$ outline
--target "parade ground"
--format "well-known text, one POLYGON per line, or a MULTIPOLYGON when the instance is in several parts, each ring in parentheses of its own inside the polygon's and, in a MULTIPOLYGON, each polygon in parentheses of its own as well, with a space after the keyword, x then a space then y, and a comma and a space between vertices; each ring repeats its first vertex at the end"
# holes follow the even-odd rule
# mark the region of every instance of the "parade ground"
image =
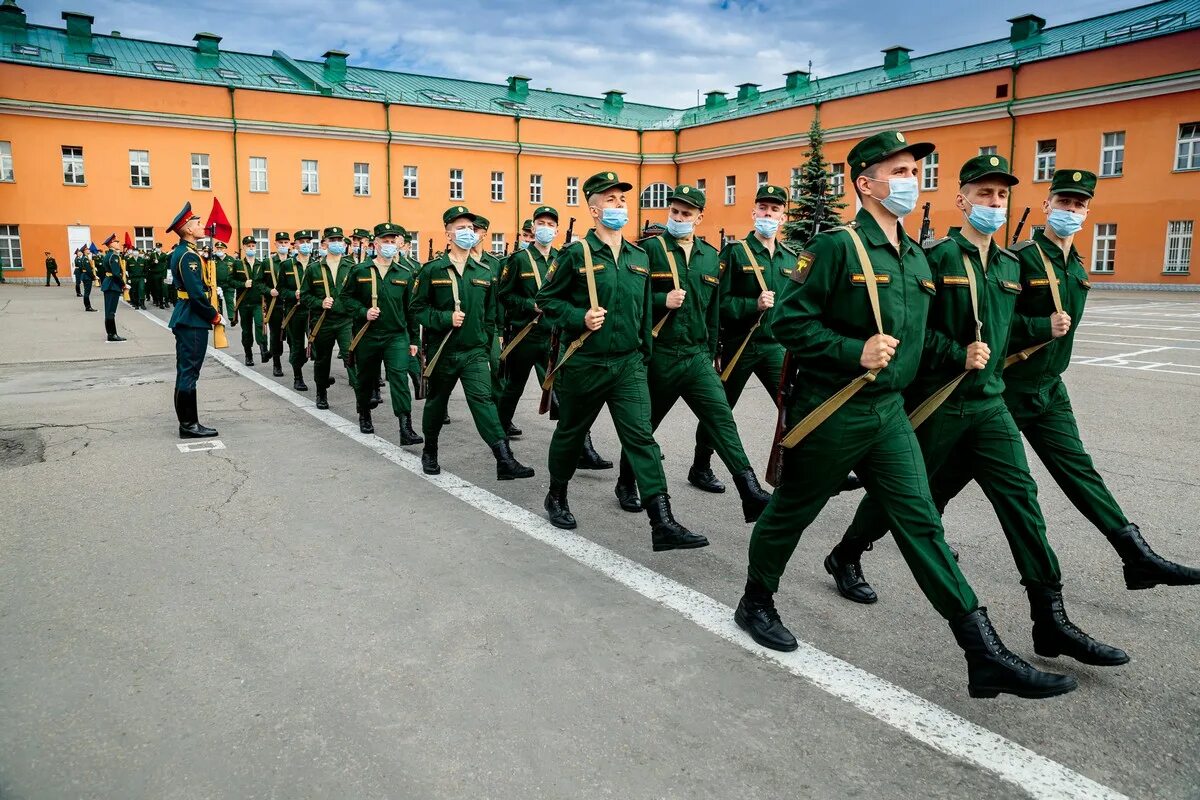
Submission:
MULTIPOLYGON (((0 799, 81 798, 717 798, 1200 798, 1200 587, 1126 591, 1117 554, 1071 505, 1030 454, 1051 541, 1061 562, 1070 617, 1095 637, 1129 651, 1131 664, 1106 669, 1033 654, 1028 604, 996 517, 974 486, 946 511, 946 536, 1006 644, 1036 666, 1077 675, 1079 690, 1047 701, 969 699, 965 661, 947 626, 922 596, 890 538, 862 559, 881 601, 868 607, 842 600, 820 563, 852 517, 861 492, 835 497, 800 542, 775 600, 802 647, 787 655, 761 649, 735 627, 731 614, 744 588, 748 537, 735 493, 707 495, 686 484, 696 420, 680 403, 659 430, 674 513, 713 544, 699 550, 652 554, 646 516, 621 512, 613 493, 616 470, 579 473, 570 485, 577 532, 559 531, 545 522, 546 454, 554 423, 538 415, 532 382, 517 413, 514 453, 538 475, 502 484, 457 390, 440 443, 441 476, 422 475, 419 447, 403 448, 386 402, 374 414, 377 436, 361 435, 340 361, 326 412, 264 365, 244 366, 237 328, 226 351, 210 351, 199 384, 200 420, 220 430, 218 439, 183 443, 172 407, 176 355, 165 311, 118 311, 119 344, 104 342, 103 314, 86 314, 66 281, 63 287, 0 285, 0 742, 0 799)), ((1085 443, 1124 510, 1164 558, 1200 565, 1200 294, 1092 291, 1066 378, 1085 443)), ((735 412, 747 450, 761 475, 776 415, 767 393, 753 383, 735 412)), ((619 452, 611 421, 603 414, 593 433, 597 450, 615 462, 619 452)))

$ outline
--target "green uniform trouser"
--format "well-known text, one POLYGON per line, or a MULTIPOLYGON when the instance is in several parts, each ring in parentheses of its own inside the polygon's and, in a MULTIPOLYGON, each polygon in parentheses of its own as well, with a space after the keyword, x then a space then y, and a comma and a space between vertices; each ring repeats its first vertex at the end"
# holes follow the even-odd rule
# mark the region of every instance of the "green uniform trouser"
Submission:
POLYGON ((503 369, 504 375, 503 386, 498 402, 498 410, 501 421, 506 425, 512 422, 518 404, 526 387, 530 371, 536 372, 539 383, 544 382, 549 348, 549 335, 547 331, 539 331, 536 325, 517 346, 513 348, 505 359, 503 369))
POLYGON ((260 303, 251 303, 243 302, 238 311, 240 317, 241 333, 241 340, 244 350, 248 353, 252 351, 255 340, 257 340, 261 348, 265 348, 266 344, 262 329, 263 308, 260 303))
MULTIPOLYGON (((490 446, 506 438, 504 429, 500 423, 493 394, 489 364, 490 351, 485 346, 461 351, 443 352, 428 380, 428 389, 423 411, 422 426, 424 437, 429 444, 436 444, 442 427, 450 394, 457 383, 461 382, 468 406, 479 435, 490 446)), ((389 382, 390 387, 401 382, 389 382)))
MULTIPOLYGON (((647 374, 651 404, 650 421, 652 430, 656 430, 678 399, 682 398, 699 420, 699 430, 704 430, 706 441, 712 442, 719 457, 732 474, 739 474, 750 467, 720 377, 714 369, 712 357, 705 350, 668 348, 664 349, 655 347, 647 374)), ((630 478, 630 463, 622 451, 620 470, 622 479, 630 478)))
POLYGON ((145 282, 144 278, 130 278, 130 304, 135 307, 139 305, 143 304, 145 295, 145 282))
POLYGON ((155 273, 149 280, 148 285, 148 289, 152 302, 156 305, 162 304, 164 300, 164 289, 163 276, 155 273))
MULTIPOLYGON (((289 351, 289 362, 297 372, 307 363, 307 328, 308 316, 307 309, 301 306, 291 316, 286 328, 286 335, 289 351)), ((285 317, 287 311, 291 310, 292 304, 285 309, 285 317)))
MULTIPOLYGON (((223 290, 224 294, 223 300, 226 312, 224 316, 226 324, 231 324, 234 319, 236 302, 236 291, 231 289, 223 290)), ((240 312, 240 308, 237 310, 240 312)))
POLYGON ((493 397, 493 402, 498 404, 503 390, 503 379, 501 368, 500 354, 502 350, 498 333, 493 336, 492 345, 489 355, 489 368, 491 372, 491 381, 493 397))
MULTIPOLYGON (((746 348, 724 384, 724 392, 729 408, 735 407, 751 376, 756 376, 769 394, 772 404, 775 404, 785 353, 783 346, 775 342, 752 342, 746 348)), ((715 447, 703 424, 697 426, 696 439, 696 447, 711 450, 715 447)), ((726 359, 731 358, 740 344, 740 340, 724 353, 726 359)))
MULTIPOLYGON (((372 334, 369 330, 359 342, 354 351, 355 365, 352 372, 348 367, 348 377, 355 392, 358 410, 370 408, 370 399, 378 384, 381 366, 385 367, 390 375, 402 375, 407 368, 409 357, 409 340, 406 334, 372 334)), ((406 383, 400 380, 389 380, 388 384, 393 412, 396 417, 411 413, 411 398, 406 383)), ((347 322, 344 341, 340 332, 337 337, 340 352, 344 358, 352 338, 350 326, 347 322)), ((331 334, 327 352, 331 353, 334 338, 331 334)), ((320 336, 325 335, 323 326, 320 336)))
MULTIPOLYGON (((275 297, 276 301, 270 316, 266 321, 269 337, 269 351, 272 357, 280 357, 283 352, 283 339, 282 322, 284 315, 282 300, 275 297)), ((268 293, 265 297, 267 309, 271 306, 272 298, 268 293)), ((265 308, 263 312, 265 318, 266 312, 265 308)))
MULTIPOLYGON (((1037 487, 1030 474, 1023 446, 1015 423, 1001 399, 990 407, 971 412, 944 407, 935 412, 916 432, 928 476, 931 495, 940 512, 972 477, 977 481, 997 515, 1024 585, 1037 585, 1058 588, 1061 584, 1061 573, 1057 559, 1047 540, 1045 524, 1037 499, 1037 487)), ((842 546, 853 551, 863 551, 889 531, 890 524, 882 505, 871 493, 860 502, 854 518, 843 539, 842 546)))
MULTIPOLYGON (((326 388, 330 375, 333 347, 336 341, 339 348, 339 357, 345 360, 345 355, 353 338, 350 321, 346 320, 339 323, 332 323, 326 318, 312 343, 312 348, 314 367, 314 378, 319 392, 326 388)), ((357 365, 346 367, 350 388, 357 394, 357 365)), ((361 340, 355 353, 361 353, 366 342, 361 340)))
POLYGON ((607 404, 622 448, 629 460, 638 490, 644 498, 667 493, 667 486, 659 448, 654 439, 650 421, 651 401, 646 369, 640 352, 604 359, 574 357, 557 372, 554 386, 559 402, 559 419, 550 444, 548 463, 551 479, 569 481, 574 474, 587 436, 603 406, 607 404))
MULTIPOLYGON (((748 577, 773 593, 804 530, 811 524, 852 468, 858 474, 892 521, 895 540, 918 584, 937 611, 949 621, 977 609, 978 600, 945 543, 940 517, 932 499, 916 436, 906 416, 901 395, 894 393, 875 398, 852 399, 785 454, 782 485, 773 493, 768 506, 756 524, 750 539, 748 577)), ((811 398, 788 411, 788 425, 793 425, 825 398, 811 398)))

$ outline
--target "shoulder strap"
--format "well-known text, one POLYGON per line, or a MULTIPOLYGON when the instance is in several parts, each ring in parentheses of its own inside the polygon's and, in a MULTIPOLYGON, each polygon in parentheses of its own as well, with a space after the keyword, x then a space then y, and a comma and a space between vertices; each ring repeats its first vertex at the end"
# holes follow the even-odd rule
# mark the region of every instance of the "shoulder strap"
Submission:
POLYGON ((742 239, 740 243, 749 261, 761 292, 766 292, 768 289, 763 276, 761 268, 757 262, 746 240, 742 239))
POLYGON ((1033 242, 1040 256, 1048 280, 1053 303, 1057 313, 1063 313, 1063 308, 1058 283, 1057 277, 1051 264, 1040 244, 1033 242))
POLYGON ((679 290, 680 284, 676 262, 673 254, 668 247, 664 237, 660 236, 654 238, 659 243, 662 248, 668 264, 673 283, 674 289, 679 290))
POLYGON ((875 274, 865 247, 856 231, 848 226, 842 226, 833 230, 843 230, 848 233, 854 245, 859 261, 860 268, 864 278, 869 300, 879 333, 884 333, 882 324, 877 284, 875 274))
POLYGON ((524 252, 526 254, 532 270, 536 288, 539 292, 542 287, 542 278, 538 270, 535 257, 530 251, 533 248, 527 248, 524 252))
POLYGON ((584 264, 584 270, 590 307, 593 311, 599 307, 597 290, 594 272, 594 265, 592 253, 589 245, 586 239, 580 239, 584 264))

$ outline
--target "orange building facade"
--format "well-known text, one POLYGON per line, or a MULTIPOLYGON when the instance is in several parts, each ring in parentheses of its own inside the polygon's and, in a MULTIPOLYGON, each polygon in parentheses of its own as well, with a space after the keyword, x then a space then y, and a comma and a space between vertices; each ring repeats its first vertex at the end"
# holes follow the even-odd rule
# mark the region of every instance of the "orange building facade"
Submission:
MULTIPOLYGON (((142 244, 168 240, 163 228, 186 199, 203 215, 218 197, 239 236, 335 225, 350 229, 392 220, 419 234, 420 258, 445 245, 440 213, 456 202, 490 218, 495 248, 512 247, 523 219, 545 202, 583 231, 587 217, 581 185, 595 171, 614 170, 637 187, 637 225, 665 219, 665 193, 678 182, 703 186, 709 203, 699 232, 711 241, 749 231, 755 188, 762 181, 786 186, 805 157, 811 120, 819 116, 836 184, 849 188, 844 156, 859 138, 894 127, 913 139, 933 141, 939 150, 924 167, 921 203, 930 202, 935 234, 962 222, 954 206, 958 168, 966 159, 988 151, 1009 157, 1022 182, 1013 193, 1008 236, 1025 206, 1033 207, 1025 232, 1044 221, 1040 211, 1054 166, 1092 170, 1101 176, 1089 223, 1076 242, 1098 284, 1200 288, 1191 241, 1200 206, 1200 2, 1173 0, 1052 28, 1033 15, 1014 19, 1010 38, 917 58, 903 47, 886 50, 879 68, 827 78, 787 72, 785 87, 766 91, 745 83, 734 98, 712 91, 703 107, 679 110, 627 103, 619 91, 598 99, 532 89, 521 75, 495 86, 355 68, 336 50, 315 61, 221 51, 213 34, 197 34, 195 47, 135 41, 91 32, 92 18, 67 11, 64 29, 33 26, 11 1, 0 9, 0 253, 8 279, 44 277, 43 251, 52 251, 65 274, 75 245, 127 232, 142 244)), ((854 214, 853 190, 841 198, 854 214)))

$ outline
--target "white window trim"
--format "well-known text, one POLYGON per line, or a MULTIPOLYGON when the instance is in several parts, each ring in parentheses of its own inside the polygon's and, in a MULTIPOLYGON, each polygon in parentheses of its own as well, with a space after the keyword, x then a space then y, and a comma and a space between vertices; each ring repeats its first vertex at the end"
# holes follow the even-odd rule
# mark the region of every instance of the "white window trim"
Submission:
POLYGON ((353 162, 352 171, 353 169, 353 197, 371 197, 371 174, 369 162, 353 162), (365 192, 358 192, 360 177, 365 179, 365 192), (361 166, 365 167, 365 172, 360 173, 358 169, 361 166))
POLYGON ((65 153, 61 154, 62 159, 63 185, 70 186, 86 186, 86 172, 83 148, 82 146, 60 146, 67 148, 79 151, 78 158, 78 163, 79 167, 78 174, 82 180, 78 181, 67 181, 66 176, 68 160, 74 165, 76 157, 73 153, 69 155, 65 153))
POLYGON ((1050 153, 1041 153, 1041 141, 1052 141, 1050 140, 1035 140, 1035 161, 1033 169, 1034 178, 1033 182, 1037 183, 1048 182, 1052 180, 1054 171, 1057 167, 1057 141, 1055 138, 1055 143, 1054 150, 1050 153), (1045 177, 1038 177, 1039 165, 1042 159, 1052 157, 1054 162, 1049 169, 1045 171, 1045 177))
POLYGON ((189 157, 189 161, 191 173, 191 186, 193 191, 212 191, 211 155, 204 153, 191 153, 189 157), (202 179, 206 176, 208 186, 198 185, 198 179, 202 179), (195 162, 197 157, 202 157, 206 160, 202 165, 195 162))
POLYGON ((579 181, 578 177, 573 176, 566 178, 566 200, 565 204, 570 207, 574 207, 579 205, 579 181))
MULTIPOLYGON (((1110 275, 1115 274, 1115 251, 1117 240, 1117 233, 1101 235, 1101 228, 1117 227, 1115 223, 1098 223, 1093 226, 1092 246, 1090 272, 1095 274, 1110 275), (1101 240, 1107 243, 1111 243, 1112 258, 1111 262, 1112 268, 1101 269, 1097 266, 1101 240)), ((1110 249, 1106 247, 1106 252, 1110 249)))
POLYGON ((269 175, 268 158, 260 156, 249 156, 249 174, 250 186, 249 191, 252 193, 269 193, 269 175), (254 188, 254 180, 255 176, 254 161, 257 159, 262 161, 262 188, 258 189, 254 188))
POLYGON ((301 193, 304 195, 320 195, 319 160, 315 159, 301 159, 301 193), (314 191, 306 191, 305 187, 306 171, 307 173, 306 164, 313 164, 312 174, 314 191))
POLYGON ((490 197, 492 202, 506 202, 506 181, 504 171, 492 171, 490 182, 490 197), (499 187, 499 196, 497 196, 497 187, 499 187))
POLYGON ((1101 134, 1100 160, 1097 175, 1102 178, 1115 177, 1122 177, 1124 174, 1125 150, 1125 131, 1108 131, 1101 134), (1120 160, 1121 164, 1121 168, 1119 172, 1105 173, 1105 155, 1110 152, 1119 152, 1121 156, 1120 160), (1118 146, 1105 146, 1105 137, 1111 134, 1122 134, 1121 144, 1118 146))
POLYGON ((11 141, 2 141, 0 144, 6 146, 7 152, 0 153, 0 182, 15 183, 15 160, 12 154, 12 150, 11 141), (12 172, 12 177, 4 177, 4 164, 6 161, 8 165, 8 170, 12 172))
POLYGON ((1187 123, 1182 123, 1177 126, 1176 146, 1172 155, 1173 172, 1191 172, 1200 170, 1200 121, 1187 123), (1197 162, 1195 166, 1179 166, 1179 148, 1186 142, 1190 144, 1190 161, 1197 162), (1185 125, 1197 125, 1197 137, 1184 139, 1182 134, 1185 125))
POLYGON ((921 191, 937 191, 940 184, 940 154, 935 151, 922 159, 921 164, 921 191))
POLYGON ((449 200, 453 202, 462 202, 465 197, 465 170, 457 168, 451 168, 449 172, 449 200), (457 178, 454 176, 457 172, 457 178))
MULTIPOLYGON (((1167 225, 1167 233, 1164 245, 1163 274, 1173 276, 1190 274, 1191 261, 1194 254, 1195 232, 1195 220, 1168 220, 1167 225), (1172 239, 1171 226, 1175 222, 1186 222, 1191 223, 1192 228, 1187 237, 1189 244, 1187 261, 1182 264, 1183 269, 1168 269, 1170 265, 1169 259, 1171 239, 1172 239)), ((1178 238, 1184 238, 1181 233, 1178 238)))
POLYGON ((417 165, 404 165, 402 169, 402 199, 419 199, 419 169, 417 165), (412 193, 409 193, 409 183, 411 179, 412 193), (411 178, 407 172, 412 169, 411 178))
POLYGON ((724 190, 724 204, 727 206, 736 205, 736 176, 726 176, 724 190))
POLYGON ((150 167, 149 150, 129 150, 130 160, 130 188, 144 189, 153 188, 150 167), (145 172, 146 184, 133 183, 133 168, 135 165, 133 158, 133 153, 144 153, 146 157, 144 165, 140 163, 136 164, 139 168, 144 166, 145 172))

